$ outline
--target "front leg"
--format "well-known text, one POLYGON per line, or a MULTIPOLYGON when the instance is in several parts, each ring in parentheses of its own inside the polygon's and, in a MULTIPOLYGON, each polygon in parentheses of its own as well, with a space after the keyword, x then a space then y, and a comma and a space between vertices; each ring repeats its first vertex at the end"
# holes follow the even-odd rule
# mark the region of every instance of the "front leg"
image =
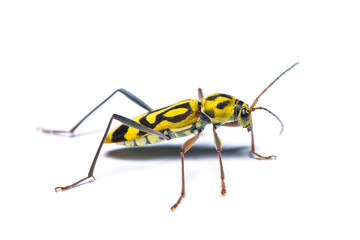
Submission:
POLYGON ((255 152, 255 148, 254 139, 253 131, 251 131, 251 153, 258 157, 259 159, 266 160, 272 160, 276 159, 276 156, 275 155, 267 156, 263 156, 255 152))
MULTIPOLYGON (((254 139, 253 131, 251 131, 251 153, 260 159, 265 160, 271 160, 276 159, 276 157, 275 155, 267 156, 263 156, 255 152, 255 148, 254 139)), ((241 126, 240 122, 238 121, 235 121, 231 122, 225 123, 221 126, 233 127, 237 127, 241 126)))

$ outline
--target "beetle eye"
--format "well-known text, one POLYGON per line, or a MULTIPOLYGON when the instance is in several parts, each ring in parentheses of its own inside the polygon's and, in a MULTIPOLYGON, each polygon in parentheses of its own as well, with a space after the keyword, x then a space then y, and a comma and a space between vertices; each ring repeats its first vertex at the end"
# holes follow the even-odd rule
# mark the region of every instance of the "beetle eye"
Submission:
POLYGON ((248 121, 250 119, 250 115, 248 111, 244 108, 241 110, 241 119, 245 121, 248 121))

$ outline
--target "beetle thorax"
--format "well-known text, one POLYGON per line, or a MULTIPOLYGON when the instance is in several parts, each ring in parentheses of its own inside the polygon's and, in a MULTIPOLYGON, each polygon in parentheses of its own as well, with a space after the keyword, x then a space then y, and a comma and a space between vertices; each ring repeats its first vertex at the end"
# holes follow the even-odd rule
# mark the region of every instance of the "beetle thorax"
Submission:
POLYGON ((203 113, 208 116, 212 123, 217 124, 221 124, 227 122, 236 120, 236 105, 238 100, 234 97, 226 94, 213 94, 209 96, 202 100, 202 108, 201 108, 203 113))

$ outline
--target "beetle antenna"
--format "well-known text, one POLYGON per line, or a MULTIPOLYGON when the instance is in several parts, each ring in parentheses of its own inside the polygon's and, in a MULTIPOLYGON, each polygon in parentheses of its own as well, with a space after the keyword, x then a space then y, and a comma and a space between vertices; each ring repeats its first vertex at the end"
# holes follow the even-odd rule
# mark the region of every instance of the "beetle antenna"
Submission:
POLYGON ((272 85, 286 73, 298 64, 300 62, 297 62, 294 64, 282 73, 274 80, 269 84, 269 86, 264 89, 254 101, 250 108, 250 111, 253 111, 255 106, 257 103, 259 99, 272 85))
POLYGON ((284 129, 284 125, 280 119, 280 118, 275 115, 274 113, 267 109, 263 107, 255 107, 251 110, 253 111, 258 110, 264 110, 271 114, 272 115, 280 122, 281 126, 281 130, 279 134, 280 135, 281 135, 284 129))

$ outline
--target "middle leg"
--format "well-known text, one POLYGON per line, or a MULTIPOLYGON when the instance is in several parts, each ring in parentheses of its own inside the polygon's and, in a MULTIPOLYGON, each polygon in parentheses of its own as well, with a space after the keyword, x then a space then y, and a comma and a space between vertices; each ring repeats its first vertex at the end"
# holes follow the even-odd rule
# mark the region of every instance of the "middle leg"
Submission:
POLYGON ((198 88, 198 97, 201 102, 204 98, 203 92, 201 88, 198 88))
POLYGON ((171 210, 174 211, 178 206, 184 197, 185 195, 185 185, 184 166, 184 156, 187 151, 190 150, 190 149, 200 136, 201 132, 200 131, 197 135, 191 138, 185 142, 181 149, 181 154, 182 172, 182 183, 181 194, 179 198, 175 204, 171 207, 171 210))
POLYGON ((222 148, 222 144, 220 139, 216 131, 216 127, 214 124, 213 129, 214 137, 217 153, 218 151, 219 160, 220 164, 220 168, 221 186, 221 196, 225 196, 226 194, 226 189, 225 180, 224 182, 225 177, 223 167, 221 153, 222 148))

